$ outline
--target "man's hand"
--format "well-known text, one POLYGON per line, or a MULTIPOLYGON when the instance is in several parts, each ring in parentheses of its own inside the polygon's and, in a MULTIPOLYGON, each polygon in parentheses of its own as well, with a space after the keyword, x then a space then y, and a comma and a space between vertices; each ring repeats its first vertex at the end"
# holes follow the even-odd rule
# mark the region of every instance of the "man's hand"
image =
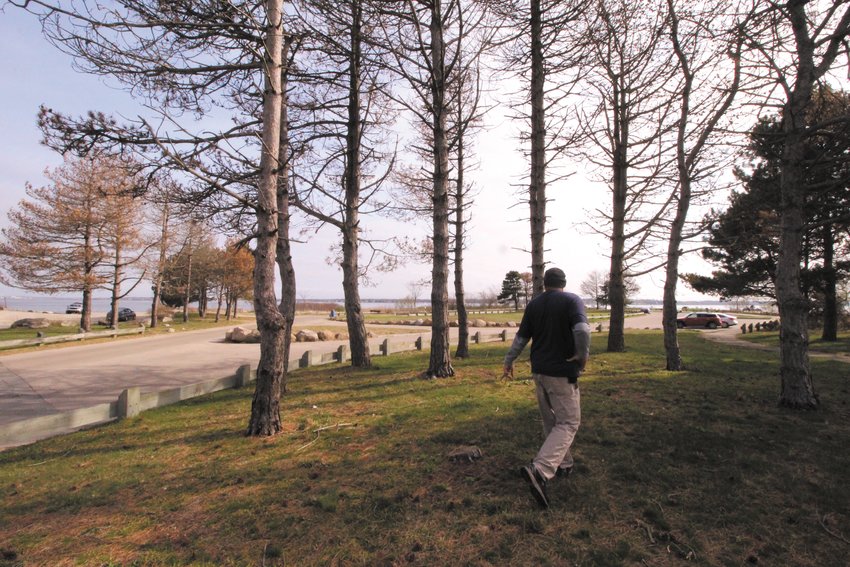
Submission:
POLYGON ((502 378, 513 378, 513 364, 505 364, 502 378))
POLYGON ((580 357, 576 355, 566 360, 569 362, 578 362, 580 371, 584 371, 589 357, 580 357))

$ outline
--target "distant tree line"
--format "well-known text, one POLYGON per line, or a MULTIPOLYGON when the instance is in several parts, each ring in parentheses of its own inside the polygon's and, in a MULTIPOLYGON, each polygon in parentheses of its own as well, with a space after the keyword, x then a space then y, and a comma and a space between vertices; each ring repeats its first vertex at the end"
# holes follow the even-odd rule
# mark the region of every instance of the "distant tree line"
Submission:
POLYGON ((213 235, 167 199, 174 182, 164 177, 143 190, 137 164, 115 156, 91 154, 84 158, 67 157, 64 164, 46 173, 50 183, 43 187, 28 187, 26 198, 8 212, 9 225, 0 232, 0 277, 5 284, 39 293, 80 293, 82 298, 81 329, 91 331, 92 295, 97 290, 107 290, 111 295, 111 326, 116 326, 120 301, 145 281, 152 281, 153 300, 150 326, 158 325, 157 305, 184 307, 184 321, 188 319, 188 303, 198 303, 199 316, 205 317, 209 299, 214 299, 218 302, 217 319, 224 304, 227 319, 235 316, 238 298, 251 299, 253 259, 250 252, 231 243, 223 248, 216 247, 213 235))

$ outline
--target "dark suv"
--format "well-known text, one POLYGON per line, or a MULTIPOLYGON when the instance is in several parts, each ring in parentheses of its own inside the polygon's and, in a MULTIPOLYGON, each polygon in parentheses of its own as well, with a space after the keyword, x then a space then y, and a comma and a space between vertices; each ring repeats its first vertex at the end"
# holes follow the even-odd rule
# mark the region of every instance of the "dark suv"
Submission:
MULTIPOLYGON (((120 308, 118 312, 118 321, 121 322, 135 320, 136 316, 135 312, 131 309, 127 308, 120 308)), ((111 322, 112 318, 112 311, 109 311, 106 316, 107 322, 111 322)))
POLYGON ((684 317, 679 317, 677 320, 677 328, 694 327, 702 327, 711 329, 715 329, 723 325, 721 318, 716 313, 696 312, 695 313, 691 313, 684 317))

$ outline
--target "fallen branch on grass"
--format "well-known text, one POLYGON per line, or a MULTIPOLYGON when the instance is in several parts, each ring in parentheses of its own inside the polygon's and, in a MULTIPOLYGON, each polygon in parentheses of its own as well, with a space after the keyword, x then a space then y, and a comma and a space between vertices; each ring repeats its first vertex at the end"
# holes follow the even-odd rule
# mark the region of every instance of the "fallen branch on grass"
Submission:
POLYGON ((836 539, 840 540, 846 544, 850 545, 850 541, 841 534, 831 531, 826 525, 825 519, 827 515, 821 516, 816 509, 816 514, 818 518, 820 524, 823 530, 829 535, 836 539))
POLYGON ((303 446, 297 449, 296 452, 299 452, 307 448, 317 442, 319 438, 319 433, 326 430, 333 429, 337 430, 344 427, 357 427, 357 423, 336 423, 338 424, 321 427, 313 430, 316 435, 315 439, 303 446))

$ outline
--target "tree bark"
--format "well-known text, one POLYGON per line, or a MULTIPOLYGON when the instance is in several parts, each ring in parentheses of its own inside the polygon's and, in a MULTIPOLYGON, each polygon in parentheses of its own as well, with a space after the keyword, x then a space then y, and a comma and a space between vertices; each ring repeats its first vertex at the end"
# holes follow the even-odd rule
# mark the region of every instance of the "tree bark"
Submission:
POLYGON ((278 307, 274 292, 277 247, 281 237, 278 224, 278 175, 282 110, 282 64, 283 60, 282 0, 266 0, 267 25, 264 49, 265 80, 263 98, 263 124, 257 211, 257 238, 254 268, 254 305, 261 342, 256 384, 247 435, 275 435, 281 430, 280 397, 285 368, 285 339, 288 329, 285 319, 278 307))
POLYGON ((833 228, 831 223, 826 223, 823 228, 824 266, 824 307, 822 341, 837 341, 838 327, 837 275, 834 263, 834 251, 833 228))
POLYGON ((613 154, 612 220, 611 251, 608 292, 610 309, 610 317, 607 350, 611 352, 625 352, 624 324, 625 314, 625 284, 624 269, 625 241, 624 228, 626 201, 628 194, 628 166, 626 152, 629 136, 629 125, 628 118, 624 116, 627 106, 626 94, 616 80, 612 83, 614 88, 613 99, 615 106, 612 111, 614 117, 613 154))
POLYGON ((531 0, 530 12, 531 16, 530 28, 531 40, 531 76, 530 89, 531 111, 531 162, 529 192, 529 203, 531 246, 531 265, 533 282, 532 295, 535 297, 544 292, 543 278, 545 269, 544 248, 546 213, 546 177, 545 170, 546 164, 544 86, 545 79, 542 34, 541 0, 531 0))
POLYGON ((80 324, 80 328, 85 332, 91 332, 92 298, 92 281, 94 277, 95 262, 93 251, 93 236, 91 224, 90 223, 85 226, 84 241, 84 253, 85 257, 84 264, 84 278, 83 289, 82 310, 80 324))
POLYGON ((119 238, 117 239, 113 253, 114 264, 113 269, 111 291, 111 310, 112 316, 109 322, 111 328, 117 328, 119 320, 120 280, 121 282, 121 256, 122 250, 119 238))
POLYGON ((433 257, 431 303, 432 311, 432 328, 430 360, 427 375, 431 377, 448 377, 454 375, 450 355, 448 300, 448 147, 446 128, 447 91, 444 63, 444 46, 441 3, 436 1, 432 6, 430 27, 431 41, 430 47, 433 115, 434 153, 433 188, 433 257))
POLYGON ((800 287, 800 266, 804 228, 805 182, 804 167, 806 115, 816 77, 814 63, 814 45, 808 35, 808 22, 805 10, 805 2, 789 2, 785 9, 794 31, 797 51, 797 74, 782 112, 783 142, 780 182, 781 195, 780 240, 776 277, 776 289, 780 315, 780 377, 781 381, 780 406, 813 409, 818 407, 819 402, 813 386, 808 351, 807 304, 800 287))
POLYGON ((367 368, 371 367, 371 359, 366 328, 359 293, 359 214, 361 179, 361 95, 361 41, 362 9, 357 1, 351 4, 352 14, 350 43, 348 108, 346 140, 345 203, 345 214, 342 226, 343 248, 343 288, 352 367, 367 368))
MULTIPOLYGON (((454 282, 456 306, 458 317, 458 342, 455 353, 456 358, 467 358, 469 354, 469 334, 468 317, 465 304, 465 293, 463 277, 464 231, 464 143, 463 134, 460 134, 457 144, 457 175, 455 196, 454 241, 454 282)), ((458 112, 459 116, 458 125, 462 122, 459 105, 458 112)))
MULTIPOLYGON (((187 323, 189 319, 188 310, 191 297, 193 253, 193 239, 191 234, 189 240, 189 245, 187 261, 186 287, 184 297, 184 303, 182 311, 182 318, 184 323, 187 323)), ((194 223, 190 230, 194 231, 194 223)))
POLYGON ((288 35, 282 41, 280 50, 281 64, 279 73, 281 86, 280 107, 281 118, 277 130, 279 134, 278 157, 279 175, 277 181, 277 194, 278 228, 276 247, 276 257, 281 283, 281 298, 278 308, 284 323, 281 333, 283 368, 281 376, 281 391, 286 392, 287 388, 286 378, 290 361, 291 331, 294 323, 296 307, 296 281, 290 242, 290 165, 288 152, 290 144, 288 122, 288 103, 286 94, 288 70, 284 66, 287 60, 292 37, 288 35))

